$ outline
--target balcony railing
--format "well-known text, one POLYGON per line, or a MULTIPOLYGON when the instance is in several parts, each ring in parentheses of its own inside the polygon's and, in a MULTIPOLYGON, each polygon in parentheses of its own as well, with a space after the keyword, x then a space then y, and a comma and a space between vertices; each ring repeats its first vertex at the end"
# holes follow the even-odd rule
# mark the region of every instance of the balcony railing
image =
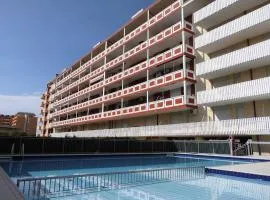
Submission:
POLYGON ((236 103, 245 102, 254 100, 269 99, 270 97, 270 77, 265 77, 267 78, 263 78, 244 82, 230 85, 213 89, 199 92, 197 92, 197 99, 198 105, 214 106, 221 105, 236 103))
POLYGON ((267 1, 268 0, 255 0, 257 1, 251 0, 229 0, 223 1, 225 0, 216 0, 194 13, 194 23, 198 25, 200 25, 205 28, 213 27, 242 13, 245 11, 255 7, 267 1))
POLYGON ((150 114, 153 112, 161 112, 171 110, 184 110, 194 108, 196 108, 196 100, 194 96, 187 96, 187 98, 184 98, 184 96, 179 96, 177 97, 176 97, 165 99, 158 101, 150 102, 148 107, 146 103, 134 106, 122 108, 120 109, 104 112, 77 118, 56 122, 53 123, 52 126, 55 127, 70 125, 75 125, 79 124, 95 122, 104 120, 125 118, 150 114))
POLYGON ((248 118, 227 120, 203 122, 185 123, 165 125, 151 126, 132 127, 126 128, 117 128, 111 129, 95 130, 81 131, 71 132, 53 133, 52 136, 55 137, 76 136, 77 137, 116 137, 172 137, 184 137, 207 136, 236 136, 259 135, 270 135, 270 117, 257 117, 255 118, 248 118))
POLYGON ((121 46, 130 40, 136 37, 142 33, 155 24, 156 24, 174 13, 180 9, 181 7, 180 1, 176 1, 176 2, 166 8, 159 13, 157 14, 148 21, 143 24, 120 40, 113 45, 96 56, 90 60, 82 66, 64 78, 58 82, 57 81, 57 86, 63 83, 73 77, 78 75, 78 74, 83 72, 86 68, 95 63, 101 59, 106 55, 114 50, 120 46, 121 46))
POLYGON ((65 114, 79 110, 84 109, 98 105, 99 105, 105 102, 113 101, 118 100, 124 97, 137 95, 148 90, 151 90, 169 85, 175 84, 184 80, 185 77, 191 81, 195 82, 196 81, 194 73, 194 71, 188 70, 186 72, 186 77, 184 74, 183 70, 178 70, 178 71, 167 74, 161 77, 156 78, 149 81, 149 84, 147 81, 115 92, 108 94, 103 97, 99 97, 77 105, 67 108, 58 111, 53 114, 53 117, 63 114, 65 114))
POLYGON ((257 44, 226 54, 203 62, 196 65, 196 75, 206 78, 213 79, 217 77, 225 76, 225 75, 247 70, 266 65, 270 62, 270 40, 266 40, 257 44))
POLYGON ((97 83, 91 86, 69 96, 61 100, 57 101, 54 105, 57 106, 64 103, 88 93, 91 91, 95 91, 102 88, 103 86, 107 86, 114 83, 126 78, 133 76, 138 73, 162 64, 178 58, 182 56, 185 54, 192 56, 194 56, 195 52, 192 46, 186 45, 186 49, 187 50, 183 51, 182 45, 176 47, 154 57, 149 60, 149 63, 146 61, 139 64, 122 72, 115 75, 97 83))
MULTIPOLYGON (((102 73, 106 70, 111 69, 117 66, 121 63, 142 52, 145 51, 153 46, 158 44, 163 41, 174 36, 183 30, 188 30, 189 32, 193 32, 193 25, 186 21, 184 26, 179 22, 170 27, 149 39, 149 40, 142 43, 132 49, 121 55, 99 68, 87 75, 72 83, 56 93, 55 95, 58 96, 63 93, 79 85, 80 84, 96 77, 102 73)), ((187 47, 186 52, 189 53, 193 54, 193 49, 190 49, 190 47, 187 47)))
POLYGON ((244 40, 250 38, 266 33, 270 31, 270 4, 265 6, 234 20, 219 27, 196 38, 195 39, 195 48, 206 53, 209 53, 220 50, 244 40))

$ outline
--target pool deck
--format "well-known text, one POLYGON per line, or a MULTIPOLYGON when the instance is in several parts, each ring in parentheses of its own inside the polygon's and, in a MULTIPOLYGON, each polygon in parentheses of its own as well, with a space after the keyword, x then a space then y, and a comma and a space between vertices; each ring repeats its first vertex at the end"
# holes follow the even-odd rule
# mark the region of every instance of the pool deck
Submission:
POLYGON ((17 187, 11 180, 3 170, 0 166, 0 189, 1 199, 8 200, 23 200, 25 199, 23 195, 18 189, 17 187))
POLYGON ((264 176, 270 176, 270 162, 258 162, 260 163, 243 164, 231 165, 215 167, 207 167, 210 169, 222 170, 223 171, 236 172, 250 174, 252 174, 264 176))

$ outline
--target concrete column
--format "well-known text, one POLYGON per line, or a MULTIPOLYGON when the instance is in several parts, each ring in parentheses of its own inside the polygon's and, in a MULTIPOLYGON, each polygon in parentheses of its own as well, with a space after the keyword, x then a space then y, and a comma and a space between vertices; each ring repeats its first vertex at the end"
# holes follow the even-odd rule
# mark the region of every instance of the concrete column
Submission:
MULTIPOLYGON (((124 106, 124 98, 121 98, 121 108, 125 107, 124 106)), ((125 62, 123 62, 122 65, 122 73, 124 73, 125 67, 125 62)), ((122 52, 123 56, 125 52, 125 47, 126 49, 125 45, 125 43, 123 46, 122 52)), ((124 81, 122 78, 122 92, 124 88, 124 81)), ((126 30, 124 27, 124 32, 123 36, 124 38, 126 34, 126 30)))
MULTIPOLYGON (((106 75, 106 71, 104 71, 103 77, 103 81, 105 84, 106 75)), ((105 92, 105 86, 103 86, 102 98, 104 98, 105 92)), ((107 56, 105 56, 104 60, 105 58, 104 63, 106 66, 107 62, 107 56)), ((104 103, 102 103, 102 114, 103 116, 104 108, 104 103)), ((106 40, 105 47, 105 51, 107 49, 108 43, 106 40)))
MULTIPOLYGON (((182 51, 185 52, 186 46, 185 35, 185 31, 182 31, 181 35, 182 37, 182 51)), ((184 102, 182 103, 186 104, 187 92, 187 84, 185 79, 184 80, 183 84, 184 92, 184 102)), ((184 78, 187 78, 186 77, 186 56, 187 55, 183 54, 183 70, 184 78)), ((181 23, 183 27, 185 21, 184 18, 184 9, 182 6, 181 11, 181 23)))
MULTIPOLYGON (((147 89, 146 95, 146 99, 147 109, 149 108, 149 90, 147 89)), ((150 51, 148 47, 147 52, 147 64, 149 67, 150 52, 148 51, 150 51)), ((149 69, 147 69, 147 74, 146 72, 147 80, 147 88, 149 85, 149 69)), ((147 41, 148 41, 150 36, 149 29, 147 29, 147 41)), ((151 19, 150 18, 150 13, 148 9, 147 14, 147 20, 151 19)))

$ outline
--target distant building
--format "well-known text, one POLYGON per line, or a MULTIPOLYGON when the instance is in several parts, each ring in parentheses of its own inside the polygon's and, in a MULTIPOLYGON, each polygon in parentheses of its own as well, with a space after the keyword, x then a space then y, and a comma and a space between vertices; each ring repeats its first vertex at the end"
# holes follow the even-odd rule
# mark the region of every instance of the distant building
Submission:
POLYGON ((0 126, 11 126, 13 115, 5 115, 1 114, 0 117, 0 126))
POLYGON ((32 113, 23 112, 19 112, 13 116, 7 115, 0 115, 0 129, 3 131, 0 131, 2 134, 7 133, 7 135, 12 135, 16 133, 23 133, 27 135, 36 135, 37 121, 37 117, 32 113))

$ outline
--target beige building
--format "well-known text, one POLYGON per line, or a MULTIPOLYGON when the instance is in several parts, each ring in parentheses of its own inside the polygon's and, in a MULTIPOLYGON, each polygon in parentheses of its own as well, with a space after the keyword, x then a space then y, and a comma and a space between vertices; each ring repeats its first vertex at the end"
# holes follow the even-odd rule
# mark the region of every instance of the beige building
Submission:
POLYGON ((18 135, 23 134, 27 135, 32 136, 36 135, 37 122, 37 118, 34 113, 19 112, 16 114, 11 116, 9 115, 0 115, 0 122, 1 132, 2 134, 7 133, 7 135, 18 135))
POLYGON ((0 126, 11 126, 12 122, 12 120, 13 116, 11 115, 5 115, 1 114, 0 117, 0 126))
POLYGON ((86 55, 80 59, 73 65, 55 77, 48 85, 43 97, 42 107, 43 121, 42 131, 43 135, 51 135, 57 137, 67 135, 81 137, 209 137, 222 137, 241 136, 247 138, 266 139, 270 133, 270 6, 270 0, 159 0, 146 9, 140 11, 133 16, 131 20, 110 37, 99 43, 86 55))

